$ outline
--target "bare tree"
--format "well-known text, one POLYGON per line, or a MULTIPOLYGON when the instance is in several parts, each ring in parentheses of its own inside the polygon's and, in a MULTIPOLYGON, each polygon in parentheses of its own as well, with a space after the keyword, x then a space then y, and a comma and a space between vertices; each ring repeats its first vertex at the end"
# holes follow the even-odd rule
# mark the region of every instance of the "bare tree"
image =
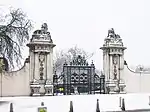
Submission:
POLYGON ((71 61, 70 55, 69 57, 68 53, 63 50, 59 50, 58 52, 57 50, 54 56, 54 71, 56 71, 60 73, 61 72, 63 68, 62 68, 65 61, 69 62, 70 59, 71 61))
POLYGON ((76 46, 71 48, 68 50, 68 54, 72 57, 71 58, 78 56, 76 55, 80 55, 85 56, 85 59, 89 59, 95 54, 93 53, 89 53, 82 49, 77 47, 78 46, 76 46))
POLYGON ((20 9, 10 9, 10 13, 5 15, 1 17, 0 26, 0 52, 1 56, 5 57, 7 59, 10 68, 14 68, 16 64, 17 65, 21 64, 21 59, 23 58, 22 56, 22 52, 21 52, 24 47, 26 43, 29 39, 29 31, 30 31, 32 27, 31 20, 29 20, 24 12, 20 9))
POLYGON ((65 60, 68 64, 73 58, 74 57, 75 57, 79 55, 84 56, 85 56, 86 61, 87 60, 91 58, 94 54, 95 53, 89 53, 82 49, 77 47, 77 46, 70 48, 66 51, 64 50, 56 51, 54 58, 54 71, 57 71, 57 73, 61 73, 63 70, 63 65, 65 62, 65 60))

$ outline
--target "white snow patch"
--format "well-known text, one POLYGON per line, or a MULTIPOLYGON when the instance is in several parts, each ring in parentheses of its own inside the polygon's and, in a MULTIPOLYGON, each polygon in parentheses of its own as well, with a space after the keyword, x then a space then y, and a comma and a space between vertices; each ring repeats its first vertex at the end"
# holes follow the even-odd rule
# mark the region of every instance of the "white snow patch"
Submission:
MULTIPOLYGON (((125 99, 125 104, 126 110, 143 109, 150 109, 149 100, 149 98, 150 94, 121 94, 117 95, 103 94, 99 95, 97 94, 95 95, 78 95, 58 96, 40 97, 4 97, 0 98, 0 101, 8 101, 13 103, 14 111, 15 112, 37 112, 37 108, 40 107, 41 102, 45 102, 44 103, 47 108, 48 112, 69 112, 70 105, 70 101, 73 101, 74 112, 96 112, 96 102, 98 98, 99 100, 100 111, 119 111, 121 110, 119 106, 119 97, 121 97, 125 99)), ((0 105, 0 112, 9 112, 9 103, 7 104, 0 105)))

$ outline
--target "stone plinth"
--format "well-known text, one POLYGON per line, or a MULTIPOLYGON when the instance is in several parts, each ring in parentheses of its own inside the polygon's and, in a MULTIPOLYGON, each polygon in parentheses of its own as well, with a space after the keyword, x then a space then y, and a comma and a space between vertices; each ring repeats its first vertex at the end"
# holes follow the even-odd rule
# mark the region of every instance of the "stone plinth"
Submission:
POLYGON ((126 92, 124 90, 125 86, 125 82, 124 84, 120 79, 120 81, 118 85, 118 80, 108 80, 110 81, 106 81, 106 88, 109 88, 109 93, 112 94, 125 94, 126 92))
POLYGON ((53 85, 51 84, 52 85, 48 84, 50 85, 45 85, 45 91, 46 89, 45 96, 52 96, 53 94, 53 85))
POLYGON ((53 94, 53 84, 49 82, 51 81, 40 80, 36 80, 30 84, 31 89, 31 93, 33 93, 30 95, 35 96, 52 96, 53 94))

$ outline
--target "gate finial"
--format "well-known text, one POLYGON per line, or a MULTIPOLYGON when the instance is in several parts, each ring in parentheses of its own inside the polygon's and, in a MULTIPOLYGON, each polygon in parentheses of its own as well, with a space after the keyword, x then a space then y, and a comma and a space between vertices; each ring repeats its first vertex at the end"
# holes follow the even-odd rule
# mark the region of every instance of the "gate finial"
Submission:
POLYGON ((96 111, 96 112, 100 112, 99 103, 99 99, 97 99, 96 111))
POLYGON ((122 102, 121 110, 123 111, 127 110, 125 108, 125 101, 123 97, 122 102))
POLYGON ((73 103, 74 102, 70 101, 70 108, 69 112, 73 112, 73 103))
POLYGON ((13 103, 10 103, 10 112, 14 112, 13 109, 13 103))

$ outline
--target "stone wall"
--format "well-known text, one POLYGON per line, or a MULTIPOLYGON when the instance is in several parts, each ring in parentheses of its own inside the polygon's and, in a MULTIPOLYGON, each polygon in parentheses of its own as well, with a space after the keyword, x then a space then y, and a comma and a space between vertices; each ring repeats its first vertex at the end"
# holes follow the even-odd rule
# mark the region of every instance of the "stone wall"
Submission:
POLYGON ((29 63, 25 63, 25 64, 21 69, 17 71, 9 72, 2 73, 2 75, 0 75, 0 97, 2 93, 2 96, 26 96, 28 95, 29 97, 30 93, 30 88, 29 83, 30 85, 29 80, 30 82, 29 77, 29 63))
POLYGON ((127 65, 125 65, 124 70, 124 74, 123 78, 125 82, 126 86, 126 92, 129 93, 139 93, 137 92, 144 93, 150 93, 150 73, 140 72, 142 73, 138 72, 134 72, 136 71, 130 69, 127 65))

